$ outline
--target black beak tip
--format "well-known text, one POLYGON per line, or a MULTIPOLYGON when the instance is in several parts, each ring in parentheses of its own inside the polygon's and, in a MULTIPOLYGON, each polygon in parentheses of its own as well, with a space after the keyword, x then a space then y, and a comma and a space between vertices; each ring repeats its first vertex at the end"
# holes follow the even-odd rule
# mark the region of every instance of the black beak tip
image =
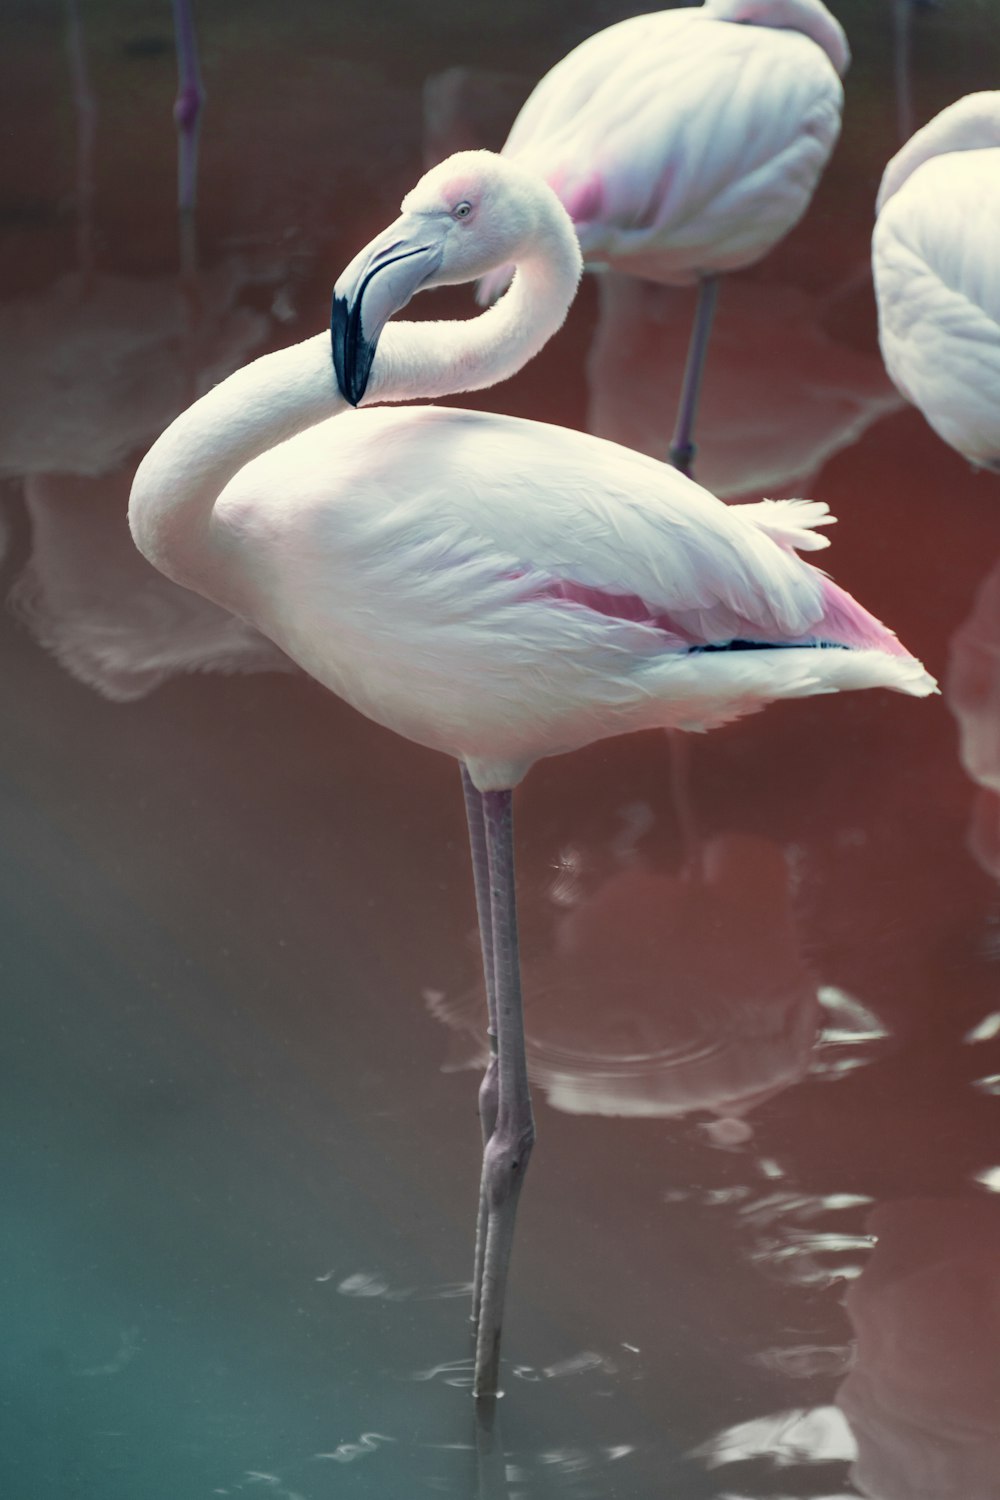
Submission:
POLYGON ((375 352, 375 345, 364 339, 360 329, 360 319, 357 311, 346 299, 335 292, 332 300, 330 330, 332 359, 338 385, 344 397, 353 406, 357 408, 365 393, 375 352))

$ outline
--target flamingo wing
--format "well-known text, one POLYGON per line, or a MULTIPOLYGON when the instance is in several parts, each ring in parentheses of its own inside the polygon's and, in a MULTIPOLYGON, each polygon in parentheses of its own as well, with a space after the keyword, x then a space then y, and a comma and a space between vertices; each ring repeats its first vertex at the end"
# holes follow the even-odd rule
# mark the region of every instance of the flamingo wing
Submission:
POLYGON ((826 506, 788 501, 729 507, 666 465, 598 438, 546 424, 485 413, 427 407, 367 409, 306 433, 247 467, 222 500, 223 512, 233 516, 240 491, 269 488, 271 467, 295 465, 299 514, 288 499, 272 512, 284 538, 277 546, 311 547, 317 560, 328 554, 386 601, 435 597, 438 610, 479 608, 549 589, 549 596, 672 631, 685 646, 746 637, 781 642, 807 635, 823 614, 824 575, 801 560, 794 551, 827 544, 814 528, 827 522, 826 506), (338 500, 330 504, 330 473, 337 473, 338 500), (330 546, 312 528, 330 528, 330 546))

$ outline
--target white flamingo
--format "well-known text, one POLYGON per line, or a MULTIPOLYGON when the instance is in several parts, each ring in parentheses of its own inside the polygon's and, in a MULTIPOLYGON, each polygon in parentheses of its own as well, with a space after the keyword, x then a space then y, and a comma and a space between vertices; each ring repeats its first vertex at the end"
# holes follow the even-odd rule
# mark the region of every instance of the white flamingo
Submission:
POLYGON ((503 1301, 517 1199, 534 1136, 525 1060, 514 893, 511 790, 537 759, 632 729, 656 725, 705 730, 782 698, 880 685, 923 697, 934 681, 886 628, 795 551, 825 545, 813 528, 829 519, 822 504, 776 502, 729 508, 668 466, 593 437, 531 421, 432 407, 352 412, 350 406, 483 388, 520 369, 560 327, 575 293, 582 265, 573 226, 555 195, 537 176, 487 152, 453 156, 426 175, 404 201, 402 215, 355 258, 337 283, 333 314, 334 378, 325 334, 256 361, 205 395, 171 425, 140 464, 130 499, 129 519, 138 548, 162 571, 255 624, 306 671, 378 722, 460 759, 464 773, 490 1016, 498 1055, 480 1094, 485 1145, 474 1297, 478 1331, 474 1390, 495 1393, 503 1301), (518 268, 511 289, 491 310, 468 322, 383 325, 421 287, 466 282, 510 261, 518 268))
MULTIPOLYGON (((693 459, 694 419, 720 273, 750 265, 765 255, 802 218, 839 134, 843 99, 841 80, 851 57, 842 27, 819 0, 706 0, 700 8, 658 12, 626 19, 589 38, 558 63, 535 87, 511 129, 502 154, 540 174, 555 190, 574 221, 588 266, 612 267, 658 283, 699 286, 698 304, 670 458, 686 473, 693 459)), ((502 266, 483 282, 479 293, 485 301, 505 285, 510 269, 502 266)))
POLYGON ((887 164, 879 190, 872 253, 881 347, 888 372, 902 394, 920 409, 937 434, 974 464, 1000 472, 1000 264, 996 253, 1000 218, 1000 90, 973 93, 949 106, 915 134, 887 164))

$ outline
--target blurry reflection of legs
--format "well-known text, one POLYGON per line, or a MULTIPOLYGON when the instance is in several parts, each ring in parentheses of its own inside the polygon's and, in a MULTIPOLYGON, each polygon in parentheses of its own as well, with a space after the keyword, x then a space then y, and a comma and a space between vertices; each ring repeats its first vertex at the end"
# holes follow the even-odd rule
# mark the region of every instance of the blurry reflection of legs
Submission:
POLYGON ((190 0, 173 0, 176 51, 178 70, 178 92, 174 106, 174 119, 179 138, 178 183, 178 206, 182 213, 191 213, 195 205, 197 182, 197 165, 201 115, 205 99, 202 83, 190 0))
MULTIPOLYGON (((476 789, 464 765, 461 769, 475 887, 476 902, 487 1000, 490 1056, 479 1092, 479 1111, 484 1152, 495 1127, 498 1103, 498 1087, 496 1013, 496 989, 493 948, 493 926, 485 817, 482 794, 476 789)), ((485 1172, 480 1186, 473 1282, 472 1322, 477 1325, 480 1311, 483 1262, 485 1254, 487 1223, 485 1172)))
POLYGON ((690 735, 682 730, 667 730, 671 798, 679 832, 683 867, 686 873, 693 876, 701 871, 701 847, 691 788, 691 761, 692 747, 690 735))
POLYGON ((70 63, 76 128, 75 206, 77 226, 77 258, 84 292, 88 291, 95 264, 93 216, 95 185, 94 159, 97 121, 97 106, 90 79, 84 35, 77 0, 67 0, 67 45, 70 63))
POLYGON ((485 1149, 483 1177, 487 1203, 487 1226, 473 1388, 476 1396, 493 1396, 497 1391, 501 1329, 508 1271, 518 1199, 535 1138, 527 1074, 515 898, 512 793, 508 790, 482 793, 490 876, 496 1004, 499 1100, 495 1128, 485 1149))
POLYGON ((718 276, 710 275, 700 279, 694 323, 685 368, 676 426, 669 450, 669 462, 683 474, 691 476, 696 447, 693 440, 694 426, 718 289, 718 276))

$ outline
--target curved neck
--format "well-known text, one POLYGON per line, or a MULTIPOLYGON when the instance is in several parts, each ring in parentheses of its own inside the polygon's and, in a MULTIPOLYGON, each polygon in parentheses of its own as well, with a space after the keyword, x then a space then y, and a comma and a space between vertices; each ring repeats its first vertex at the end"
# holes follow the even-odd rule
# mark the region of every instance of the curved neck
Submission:
POLYGON ((1000 147, 1000 91, 983 91, 966 96, 947 107, 914 134, 889 162, 884 172, 876 202, 877 213, 923 163, 939 155, 972 150, 1000 147))
POLYGON ((581 252, 570 220, 561 212, 538 248, 519 262, 508 292, 487 311, 469 320, 388 324, 381 338, 363 404, 445 396, 449 394, 487 388, 512 376, 535 356, 562 325, 576 293, 582 269, 581 252))
POLYGON ((795 30, 810 38, 824 51, 839 76, 843 77, 850 63, 850 52, 845 32, 840 24, 820 0, 705 0, 705 10, 715 18, 779 29, 795 30))
MULTIPOLYGON (((137 471, 129 502, 129 523, 138 549, 163 573, 194 589, 211 565, 207 556, 213 544, 213 513, 217 499, 230 480, 253 459, 304 430, 350 409, 337 386, 327 333, 258 359, 232 375, 179 416, 150 449, 137 471)), ((466 321, 389 324, 382 334, 363 404, 429 398, 487 387, 512 375, 534 356, 563 323, 580 277, 580 253, 567 221, 567 234, 546 236, 544 246, 520 263, 509 291, 491 310, 466 321)))

